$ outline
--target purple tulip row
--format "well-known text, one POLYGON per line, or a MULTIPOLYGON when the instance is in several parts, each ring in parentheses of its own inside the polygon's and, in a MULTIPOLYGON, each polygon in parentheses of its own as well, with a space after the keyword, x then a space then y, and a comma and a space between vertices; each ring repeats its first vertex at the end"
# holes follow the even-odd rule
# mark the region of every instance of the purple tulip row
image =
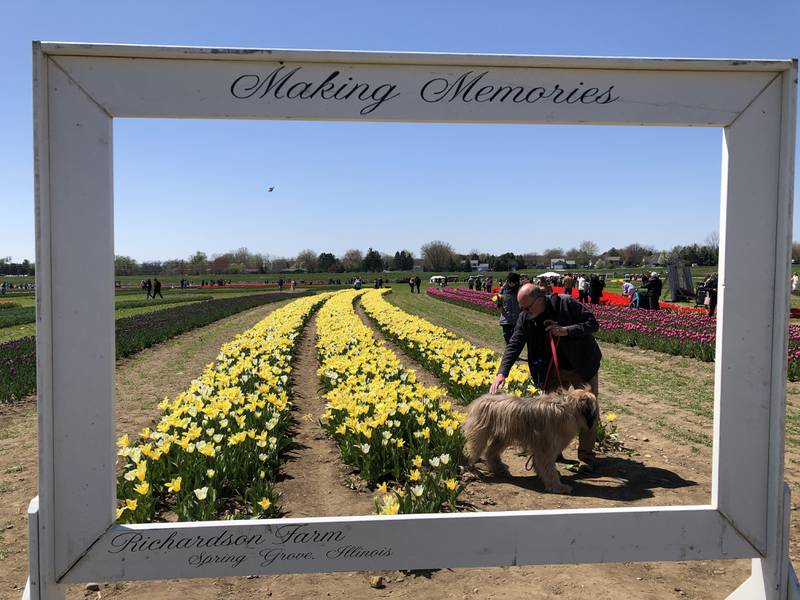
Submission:
MULTIPOLYGON (((601 340, 709 361, 714 361, 717 319, 703 313, 639 310, 626 307, 606 305, 592 305, 591 309, 600 324, 596 337, 601 340)), ((427 292, 437 298, 479 310, 496 314, 491 294, 479 291, 462 288, 431 289, 427 292)), ((800 380, 800 325, 789 324, 788 374, 792 381, 800 380)))

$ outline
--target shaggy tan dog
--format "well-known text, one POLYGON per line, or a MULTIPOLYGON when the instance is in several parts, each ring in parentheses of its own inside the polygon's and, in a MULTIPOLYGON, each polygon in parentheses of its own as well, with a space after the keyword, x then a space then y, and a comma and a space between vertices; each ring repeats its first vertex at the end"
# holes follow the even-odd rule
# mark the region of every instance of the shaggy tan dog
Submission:
POLYGON ((510 445, 517 445, 533 458, 534 467, 548 492, 570 493, 571 487, 561 482, 555 462, 560 453, 564 450, 580 431, 593 427, 598 416, 598 406, 595 396, 587 390, 571 388, 567 390, 560 390, 538 397, 517 397, 510 394, 486 394, 476 399, 469 405, 467 418, 463 425, 466 438, 466 456, 472 466, 484 455, 488 466, 494 473, 506 469, 499 456, 510 445))

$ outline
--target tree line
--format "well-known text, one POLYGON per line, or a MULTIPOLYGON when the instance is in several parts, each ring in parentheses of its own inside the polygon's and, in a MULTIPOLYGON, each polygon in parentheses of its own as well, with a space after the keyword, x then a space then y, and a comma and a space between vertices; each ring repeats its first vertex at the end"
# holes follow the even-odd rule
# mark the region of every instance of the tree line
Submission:
MULTIPOLYGON (((200 250, 186 259, 138 262, 129 256, 116 256, 115 261, 116 275, 201 275, 209 273, 230 274, 278 274, 300 269, 313 273, 378 272, 386 270, 408 271, 418 268, 427 271, 471 271, 474 263, 487 265, 491 271, 505 271, 529 268, 550 268, 551 259, 562 258, 575 261, 576 267, 601 269, 617 265, 634 268, 646 265, 663 265, 679 260, 689 264, 716 265, 718 260, 718 240, 713 234, 702 244, 675 246, 669 250, 657 250, 652 246, 635 243, 619 248, 613 247, 601 252, 595 242, 586 239, 575 247, 566 249, 559 247, 548 248, 541 252, 491 254, 474 249, 467 253, 458 253, 449 242, 437 240, 423 244, 418 255, 407 249, 398 250, 392 254, 369 248, 365 251, 351 248, 339 256, 331 252, 318 252, 306 248, 293 257, 280 257, 250 252, 246 247, 210 257, 200 250)), ((800 259, 800 244, 794 244, 793 255, 800 259)))

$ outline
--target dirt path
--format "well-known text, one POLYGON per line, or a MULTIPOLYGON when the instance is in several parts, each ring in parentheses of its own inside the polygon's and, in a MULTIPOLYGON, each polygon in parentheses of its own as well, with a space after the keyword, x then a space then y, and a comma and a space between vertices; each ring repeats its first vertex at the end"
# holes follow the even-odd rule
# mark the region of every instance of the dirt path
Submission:
POLYGON ((325 402, 318 392, 319 382, 317 375, 318 362, 315 345, 316 339, 316 315, 306 326, 301 337, 293 371, 293 400, 296 425, 292 433, 295 444, 289 460, 282 469, 285 477, 278 486, 281 496, 281 507, 289 517, 355 515, 369 514, 373 512, 372 493, 364 487, 350 469, 342 464, 337 446, 321 429, 318 420, 324 409, 325 402))

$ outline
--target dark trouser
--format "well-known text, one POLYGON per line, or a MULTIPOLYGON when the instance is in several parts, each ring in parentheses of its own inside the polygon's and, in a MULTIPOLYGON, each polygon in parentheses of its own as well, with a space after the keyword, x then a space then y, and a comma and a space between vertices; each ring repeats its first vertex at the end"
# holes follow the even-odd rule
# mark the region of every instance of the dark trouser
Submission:
POLYGON ((660 310, 659 301, 659 296, 657 296, 649 295, 649 308, 652 310, 660 310))
MULTIPOLYGON (((587 431, 583 431, 579 432, 578 458, 585 462, 589 462, 593 460, 595 455, 594 450, 597 434, 596 426, 600 419, 599 413, 594 427, 587 431)), ((592 393, 597 397, 598 395, 598 374, 596 374, 588 381, 585 380, 575 371, 563 369, 560 372, 562 384, 566 387, 572 386, 576 387, 589 385, 592 393)), ((558 378, 551 372, 551 378, 548 382, 548 387, 547 392, 552 391, 558 387, 558 378)))
POLYGON ((503 332, 503 336, 506 345, 510 340, 512 335, 515 328, 515 324, 501 324, 503 332))
POLYGON ((163 296, 160 290, 155 290, 157 291, 154 291, 152 296, 153 298, 153 300, 156 296, 156 294, 163 299, 163 296))
POLYGON ((571 296, 572 296, 573 287, 565 287, 564 290, 564 294, 571 296))
POLYGON ((708 315, 712 317, 715 313, 717 302, 717 292, 709 293, 708 315))
POLYGON ((599 304, 600 295, 591 295, 591 304, 595 305, 599 304))
POLYGON ((411 293, 414 293, 414 284, 409 284, 410 286, 411 293))
POLYGON ((419 284, 415 284, 416 289, 416 293, 420 294, 420 288, 419 284))

